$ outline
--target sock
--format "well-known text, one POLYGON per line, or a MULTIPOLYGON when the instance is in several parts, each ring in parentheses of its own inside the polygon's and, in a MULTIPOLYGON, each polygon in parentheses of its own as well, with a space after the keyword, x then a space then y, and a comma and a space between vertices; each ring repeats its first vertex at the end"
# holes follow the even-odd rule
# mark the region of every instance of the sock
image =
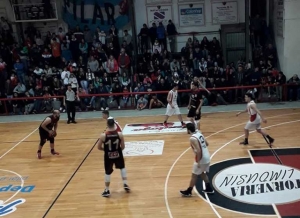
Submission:
POLYGON ((126 185, 127 185, 127 180, 123 180, 123 184, 126 185))
POLYGON ((51 149, 51 153, 54 153, 56 151, 53 149, 51 149))
POLYGON ((245 138, 245 142, 248 143, 248 138, 245 138))
POLYGON ((168 122, 166 121, 164 121, 164 124, 168 122))
POLYGON ((109 186, 105 186, 105 190, 109 191, 107 190, 109 190, 109 186))
POLYGON ((41 153, 41 150, 36 151, 39 153, 41 153))

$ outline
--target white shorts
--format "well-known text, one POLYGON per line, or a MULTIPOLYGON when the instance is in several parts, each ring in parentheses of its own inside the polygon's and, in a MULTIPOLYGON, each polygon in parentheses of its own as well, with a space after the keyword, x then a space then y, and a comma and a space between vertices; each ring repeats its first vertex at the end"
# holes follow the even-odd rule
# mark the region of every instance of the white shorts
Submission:
POLYGON ((249 120, 245 126, 245 129, 248 130, 257 130, 261 129, 261 123, 259 122, 251 122, 249 120))
POLYGON ((200 164, 200 167, 198 167, 198 163, 196 162, 195 161, 193 167, 192 172, 193 174, 198 175, 202 174, 204 172, 209 172, 210 164, 211 163, 204 164, 200 164))
POLYGON ((172 108, 168 103, 166 113, 165 115, 170 116, 175 115, 179 115, 180 113, 181 115, 180 110, 178 106, 174 106, 174 108, 172 108))

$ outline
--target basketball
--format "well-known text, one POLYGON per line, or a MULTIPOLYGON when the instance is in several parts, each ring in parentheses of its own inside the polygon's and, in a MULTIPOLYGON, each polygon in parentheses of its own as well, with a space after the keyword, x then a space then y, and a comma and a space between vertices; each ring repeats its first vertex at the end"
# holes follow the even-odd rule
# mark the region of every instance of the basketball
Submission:
POLYGON ((51 131, 53 132, 49 133, 49 137, 56 137, 57 134, 56 131, 51 131))

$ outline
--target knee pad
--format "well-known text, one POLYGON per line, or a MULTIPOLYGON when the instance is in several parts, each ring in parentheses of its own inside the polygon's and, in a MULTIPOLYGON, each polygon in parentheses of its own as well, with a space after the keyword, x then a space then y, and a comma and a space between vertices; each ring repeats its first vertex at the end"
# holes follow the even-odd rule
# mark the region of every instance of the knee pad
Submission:
POLYGON ((44 140, 40 140, 40 146, 42 146, 46 143, 46 139, 42 139, 44 140))

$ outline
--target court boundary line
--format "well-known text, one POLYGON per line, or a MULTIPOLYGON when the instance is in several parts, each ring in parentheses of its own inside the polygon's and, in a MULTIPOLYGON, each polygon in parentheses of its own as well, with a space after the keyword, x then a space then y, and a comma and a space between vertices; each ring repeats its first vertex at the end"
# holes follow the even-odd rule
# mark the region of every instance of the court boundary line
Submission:
MULTIPOLYGON (((170 218, 174 218, 173 217, 169 204, 168 197, 168 184, 170 176, 174 168, 177 163, 185 153, 187 153, 191 148, 192 147, 188 147, 187 149, 183 151, 173 163, 170 168, 168 173, 166 177, 164 190, 164 194, 165 204, 170 218)), ((226 131, 233 128, 243 125, 245 125, 244 121, 243 123, 238 124, 218 131, 206 137, 206 138, 210 138, 210 137, 226 131)), ((286 114, 278 115, 274 116, 268 117, 266 118, 269 119, 286 116, 291 115, 298 114, 300 113, 290 113, 286 114)), ((202 198, 202 196, 197 192, 195 192, 199 195, 200 195, 202 199, 208 203, 206 199, 202 198)), ((218 152, 221 149, 217 149, 218 152)), ((213 211, 215 210, 212 207, 213 211)))
MULTIPOLYGON (((1 121, 0 124, 13 123, 33 122, 40 122, 44 120, 44 118, 35 120, 31 121, 29 120, 17 121, 1 121)), ((206 114, 223 113, 238 112, 242 110, 222 110, 220 111, 212 111, 202 112, 202 114, 206 114)), ((291 107, 286 107, 272 108, 268 108, 260 109, 260 111, 271 110, 280 110, 291 109, 295 110, 300 108, 298 107, 295 106, 291 107)), ((148 117, 163 116, 166 114, 158 114, 148 115, 144 114, 146 115, 134 115, 134 117, 148 117)), ((99 117, 80 118, 75 119, 77 120, 81 120, 98 119, 102 119, 101 116, 97 116, 99 117)), ((128 115, 124 116, 120 115, 122 116, 116 116, 116 118, 124 118, 133 117, 133 115, 128 115)), ((32 115, 30 116, 44 115, 46 116, 52 113, 46 113, 44 114, 39 114, 32 115)), ((67 121, 67 118, 63 118, 59 120, 66 121, 67 121)), ((180 109, 186 108, 184 107, 180 107, 180 109)), ((134 109, 130 112, 134 113, 134 109)), ((96 111, 101 113, 103 111, 96 111)), ((19 115, 12 115, 14 116, 18 116, 19 118, 19 115)), ((61 114, 66 114, 66 112, 65 112, 61 114)), ((114 110, 112 111, 116 111, 118 110, 114 110)), ((121 109, 120 113, 122 111, 121 109)), ((25 116, 27 115, 22 115, 25 116)), ((212 107, 211 105, 210 107, 212 107)), ((85 111, 84 113, 86 113, 85 111)), ((9 116, 8 114, 7 116, 9 116)), ((4 116, 5 118, 5 115, 4 116)))
POLYGON ((84 163, 95 147, 99 140, 99 139, 97 140, 96 141, 92 147, 86 155, 79 165, 75 170, 69 179, 58 194, 55 198, 54 200, 49 207, 43 216, 43 218, 45 218, 48 214, 61 195, 67 187, 74 177, 84 163))
MULTIPOLYGON (((208 203, 212 207, 216 207, 230 211, 236 213, 248 215, 255 216, 259 215, 260 216, 277 216, 276 212, 275 210, 275 215, 266 215, 252 214, 240 212, 238 212, 225 208, 222 207, 214 204, 215 203, 211 203, 207 194, 204 196, 208 199, 204 199, 194 187, 194 189, 195 193, 202 199, 208 203)), ((243 134, 229 141, 222 146, 218 149, 211 155, 211 160, 215 154, 216 155, 220 150, 221 150, 230 144, 238 139, 243 137, 245 135, 243 134)), ((300 122, 300 120, 291 120, 293 121, 289 121, 276 124, 268 126, 267 126, 261 129, 271 128, 269 127, 275 127, 279 126, 293 123, 298 122, 300 122)), ((249 132, 249 134, 256 132, 256 130, 249 132)), ((280 218, 280 217, 281 216, 277 217, 280 218)), ((235 159, 237 159, 236 157, 235 159)))

